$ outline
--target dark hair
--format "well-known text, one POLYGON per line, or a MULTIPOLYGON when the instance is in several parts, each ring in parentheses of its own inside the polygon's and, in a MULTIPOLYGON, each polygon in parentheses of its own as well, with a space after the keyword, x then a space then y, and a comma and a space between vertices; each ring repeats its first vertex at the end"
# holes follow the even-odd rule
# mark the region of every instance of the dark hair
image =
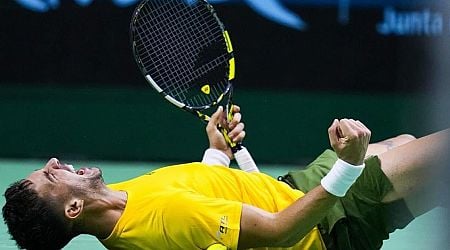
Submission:
POLYGON ((31 181, 27 180, 21 180, 12 184, 5 192, 6 203, 2 210, 4 220, 8 227, 8 231, 17 244, 20 249, 62 249, 72 238, 64 221, 63 215, 58 214, 53 205, 56 203, 54 201, 42 199, 34 189, 30 188, 31 181))

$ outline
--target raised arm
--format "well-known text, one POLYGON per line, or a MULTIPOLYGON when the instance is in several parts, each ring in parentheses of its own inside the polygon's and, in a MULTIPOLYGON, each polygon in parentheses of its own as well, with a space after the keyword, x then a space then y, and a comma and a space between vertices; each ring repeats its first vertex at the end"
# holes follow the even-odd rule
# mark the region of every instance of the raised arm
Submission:
POLYGON ((342 196, 342 192, 346 192, 362 171, 364 166, 363 162, 369 141, 371 133, 363 124, 358 121, 344 119, 339 121, 335 120, 328 130, 331 145, 342 162, 336 162, 329 174, 325 177, 326 183, 318 186, 309 192, 285 209, 277 213, 272 213, 244 204, 241 219, 241 227, 239 241, 239 249, 259 247, 281 247, 292 246, 301 240, 328 212, 338 199, 337 195, 342 196))

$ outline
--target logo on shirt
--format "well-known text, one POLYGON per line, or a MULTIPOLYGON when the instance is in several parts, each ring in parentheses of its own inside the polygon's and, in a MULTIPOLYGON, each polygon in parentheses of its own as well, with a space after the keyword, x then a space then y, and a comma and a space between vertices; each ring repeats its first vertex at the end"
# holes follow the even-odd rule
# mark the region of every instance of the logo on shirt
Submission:
POLYGON ((217 237, 220 239, 222 236, 223 235, 227 233, 228 229, 228 216, 222 216, 220 219, 220 223, 219 230, 217 232, 217 237))

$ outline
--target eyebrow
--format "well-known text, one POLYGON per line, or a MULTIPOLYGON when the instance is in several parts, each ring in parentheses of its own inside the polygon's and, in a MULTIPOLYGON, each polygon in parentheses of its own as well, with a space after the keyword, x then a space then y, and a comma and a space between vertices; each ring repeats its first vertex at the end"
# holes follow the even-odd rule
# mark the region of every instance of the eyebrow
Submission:
POLYGON ((49 172, 43 171, 44 175, 46 178, 47 179, 51 182, 53 183, 54 181, 52 179, 52 177, 51 179, 49 175, 51 174, 47 173, 49 172))
POLYGON ((20 184, 22 188, 28 188, 28 186, 29 186, 33 184, 34 184, 31 180, 27 179, 22 179, 21 181, 20 179, 20 184))

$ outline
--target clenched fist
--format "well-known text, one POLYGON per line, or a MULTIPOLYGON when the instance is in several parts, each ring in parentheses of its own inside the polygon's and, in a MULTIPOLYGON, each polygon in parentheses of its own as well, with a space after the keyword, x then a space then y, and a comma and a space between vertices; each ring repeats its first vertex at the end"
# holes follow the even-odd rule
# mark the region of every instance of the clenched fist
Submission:
POLYGON ((331 146, 334 150, 339 158, 344 161, 353 165, 361 165, 364 160, 371 135, 371 132, 364 124, 357 120, 349 119, 340 119, 342 120, 335 119, 330 127, 329 126, 328 132, 331 146))

